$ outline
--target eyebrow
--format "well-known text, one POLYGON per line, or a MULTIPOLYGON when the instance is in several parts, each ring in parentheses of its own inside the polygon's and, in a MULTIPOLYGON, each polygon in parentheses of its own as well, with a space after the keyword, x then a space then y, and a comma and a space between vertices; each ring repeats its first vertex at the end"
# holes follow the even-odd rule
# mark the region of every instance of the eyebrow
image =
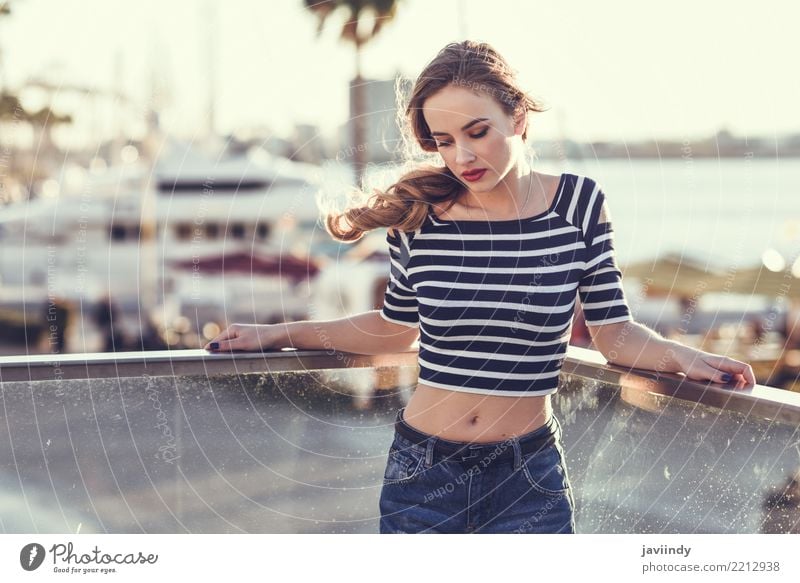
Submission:
MULTIPOLYGON (((475 124, 482 121, 488 121, 489 118, 478 118, 471 121, 462 127, 460 131, 465 131, 475 124)), ((448 135, 444 132, 430 132, 431 136, 438 135, 448 135)))

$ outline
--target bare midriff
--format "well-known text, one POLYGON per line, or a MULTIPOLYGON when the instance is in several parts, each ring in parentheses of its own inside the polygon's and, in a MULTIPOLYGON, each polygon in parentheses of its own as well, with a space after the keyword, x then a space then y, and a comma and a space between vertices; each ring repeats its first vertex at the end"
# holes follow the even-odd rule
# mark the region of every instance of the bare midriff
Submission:
MULTIPOLYGON (((549 396, 525 396, 515 397, 478 394, 437 388, 419 383, 404 411, 404 418, 407 423, 418 430, 447 440, 476 443, 494 442, 531 432, 546 424, 553 412, 549 396)), ((562 175, 551 175, 534 172, 547 194, 533 197, 532 200, 539 200, 544 206, 535 207, 539 213, 549 208, 557 195, 556 190, 562 175)), ((446 217, 435 213, 441 220, 453 220, 470 219, 460 210, 460 205, 456 204, 448 212, 446 217)), ((525 217, 532 214, 529 209, 520 209, 525 217)))
POLYGON ((545 424, 553 413, 549 396, 527 396, 515 397, 486 395, 436 388, 419 383, 403 412, 405 422, 417 430, 448 440, 475 443, 495 442, 534 431, 545 424))

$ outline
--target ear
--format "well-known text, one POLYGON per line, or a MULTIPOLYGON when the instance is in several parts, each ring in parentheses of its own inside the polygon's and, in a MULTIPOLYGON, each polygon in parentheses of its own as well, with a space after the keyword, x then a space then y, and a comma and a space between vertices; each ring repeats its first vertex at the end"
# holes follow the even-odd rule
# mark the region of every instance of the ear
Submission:
POLYGON ((526 111, 522 110, 515 115, 515 123, 514 125, 515 135, 523 135, 527 127, 528 116, 526 111))

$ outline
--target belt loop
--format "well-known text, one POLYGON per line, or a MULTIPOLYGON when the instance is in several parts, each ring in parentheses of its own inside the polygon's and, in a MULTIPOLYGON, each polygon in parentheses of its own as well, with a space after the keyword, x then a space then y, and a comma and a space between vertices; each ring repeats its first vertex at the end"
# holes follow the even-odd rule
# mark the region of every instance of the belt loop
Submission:
POLYGON ((432 466, 435 444, 437 440, 437 436, 431 436, 427 441, 426 453, 424 463, 426 468, 430 468, 432 466))
POLYGON ((522 460, 522 456, 521 447, 518 438, 514 436, 510 438, 512 447, 514 452, 514 471, 518 470, 521 466, 522 460))

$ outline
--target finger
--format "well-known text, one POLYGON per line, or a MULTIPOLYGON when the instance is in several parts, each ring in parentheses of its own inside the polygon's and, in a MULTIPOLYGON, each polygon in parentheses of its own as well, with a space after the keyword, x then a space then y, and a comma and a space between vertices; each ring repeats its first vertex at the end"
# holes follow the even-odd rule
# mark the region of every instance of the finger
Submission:
POLYGON ((738 379, 742 382, 748 385, 755 385, 757 381, 756 381, 754 373, 751 366, 746 363, 739 363, 737 361, 733 361, 738 363, 738 371, 733 373, 733 378, 738 379))
POLYGON ((222 342, 237 338, 239 336, 239 332, 238 327, 230 326, 213 338, 204 346, 205 349, 210 350, 218 350, 222 347, 222 342), (215 343, 219 344, 219 347, 215 348, 211 346, 214 342, 215 343))
POLYGON ((751 365, 747 364, 746 366, 746 370, 744 374, 745 378, 747 382, 753 385, 757 384, 757 380, 751 365))
POLYGON ((733 379, 733 375, 725 371, 706 364, 702 364, 701 367, 706 378, 712 382, 717 383, 730 383, 733 379))
POLYGON ((723 375, 729 374, 714 367, 704 362, 700 362, 695 365, 687 376, 694 380, 706 380, 719 383, 727 383, 731 381, 733 377, 723 375))
POLYGON ((732 379, 739 376, 746 381, 756 383, 755 376, 750 366, 746 363, 722 356, 714 355, 703 357, 702 360, 714 368, 730 374, 732 379))
POLYGON ((216 349, 212 348, 212 351, 217 352, 229 351, 238 349, 239 339, 238 337, 225 340, 214 341, 218 346, 216 349))
POLYGON ((692 364, 684 373, 688 379, 695 381, 709 381, 721 383, 726 382, 722 380, 723 372, 706 363, 701 360, 692 364))
POLYGON ((732 362, 727 370, 733 371, 734 378, 738 378, 750 385, 755 385, 756 381, 754 373, 751 366, 749 364, 731 359, 728 359, 732 362))
POLYGON ((209 344, 210 350, 215 352, 235 350, 240 349, 243 338, 240 330, 236 330, 229 334, 226 334, 218 339, 212 340, 209 344))

